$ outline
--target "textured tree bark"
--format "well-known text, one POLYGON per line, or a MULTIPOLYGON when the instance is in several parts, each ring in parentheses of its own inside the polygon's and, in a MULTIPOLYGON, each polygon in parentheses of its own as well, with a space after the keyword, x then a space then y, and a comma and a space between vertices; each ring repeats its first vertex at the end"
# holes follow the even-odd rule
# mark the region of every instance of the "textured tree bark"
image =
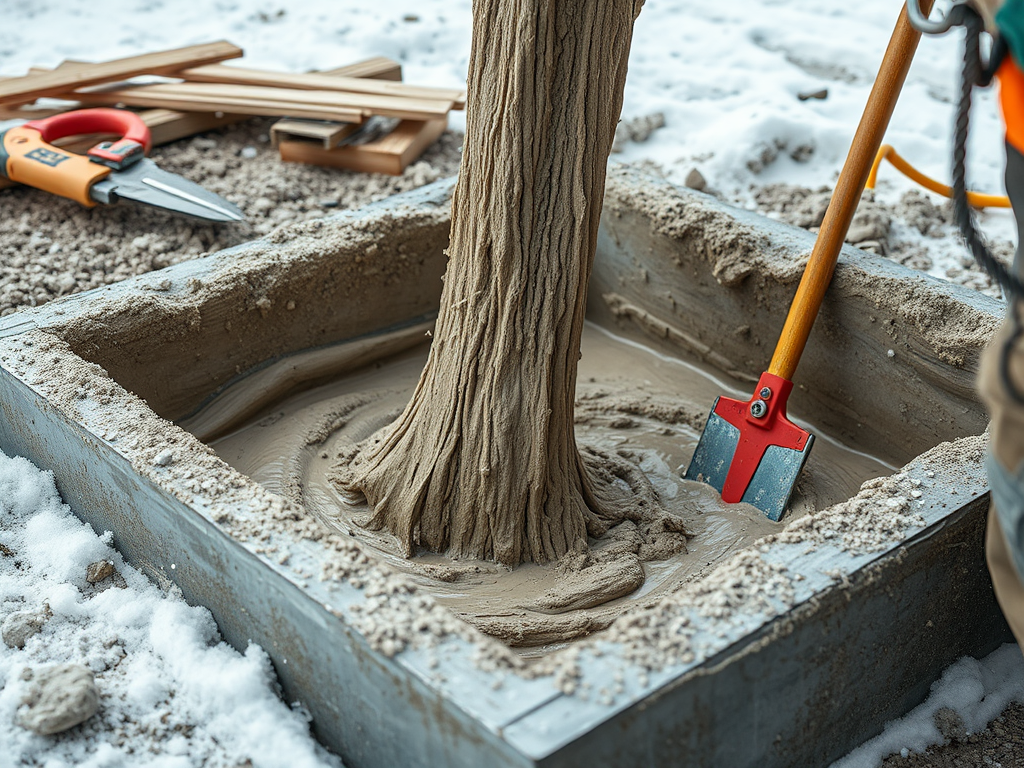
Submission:
POLYGON ((464 155, 453 203, 449 264, 431 352, 414 394, 401 417, 362 446, 343 484, 364 494, 374 513, 368 525, 393 532, 411 555, 417 545, 459 557, 493 559, 510 566, 526 561, 544 562, 587 549, 587 530, 603 532, 614 515, 603 483, 592 480, 576 446, 573 419, 575 387, 588 284, 593 262, 609 152, 620 111, 633 23, 643 0, 475 0, 464 155))

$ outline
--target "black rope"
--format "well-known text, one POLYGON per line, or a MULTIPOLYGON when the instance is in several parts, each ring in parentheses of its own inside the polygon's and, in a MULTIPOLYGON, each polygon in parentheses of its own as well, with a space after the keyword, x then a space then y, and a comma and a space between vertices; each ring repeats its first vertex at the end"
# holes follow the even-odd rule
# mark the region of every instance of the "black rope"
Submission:
POLYGON ((993 256, 979 232, 974 212, 968 203, 966 184, 966 163, 967 141, 972 94, 975 85, 987 85, 998 65, 998 59, 1005 55, 1005 48, 998 44, 993 48, 993 59, 987 67, 982 62, 980 48, 980 36, 983 29, 983 20, 974 10, 965 5, 957 5, 950 11, 960 16, 953 22, 965 26, 964 63, 955 126, 952 178, 954 217, 963 239, 975 260, 988 276, 1000 286, 1009 306, 1012 330, 1002 350, 1000 373, 1004 388, 1015 402, 1024 406, 1024 395, 1011 378, 1010 357, 1017 342, 1024 333, 1019 305, 1024 297, 1024 283, 993 256))

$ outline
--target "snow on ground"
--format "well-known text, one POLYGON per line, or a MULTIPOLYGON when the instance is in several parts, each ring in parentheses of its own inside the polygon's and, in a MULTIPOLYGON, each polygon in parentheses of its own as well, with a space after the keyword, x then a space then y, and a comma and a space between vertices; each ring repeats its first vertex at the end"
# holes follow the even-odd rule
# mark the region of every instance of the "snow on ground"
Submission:
MULTIPOLYGON (((637 21, 622 119, 663 111, 667 125, 644 143, 628 145, 619 160, 660 163, 670 181, 681 184, 692 167, 698 169, 712 188, 730 200, 754 209, 755 190, 769 184, 782 183, 811 187, 832 186, 843 163, 901 4, 892 0, 824 4, 806 0, 746 1, 725 3, 649 2, 637 21), (828 98, 800 100, 797 96, 827 89, 828 98)), ((923 37, 884 140, 924 173, 948 184, 951 175, 952 129, 959 77, 961 33, 951 33, 941 38, 923 37)), ((994 90, 976 91, 968 158, 968 184, 982 192, 1003 193, 1003 139, 994 90)), ((938 277, 957 276, 964 253, 951 227, 941 228, 942 237, 926 237, 896 221, 892 238, 908 246, 924 247, 933 262, 928 272, 938 277)), ((907 190, 920 189, 885 162, 880 170, 877 200, 894 205, 907 190)), ((1013 219, 1005 210, 982 214, 982 229, 995 241, 1016 240, 1013 219)), ((936 203, 943 199, 925 192, 936 203)))
MULTIPOLYGON (((671 179, 681 182, 691 166, 697 167, 714 186, 739 198, 753 186, 781 182, 815 187, 833 182, 847 151, 901 4, 892 0, 823 4, 805 0, 766 2, 694 3, 648 3, 637 21, 623 116, 663 110, 668 125, 645 145, 633 147, 622 156, 625 160, 656 159, 669 170, 671 179), (800 100, 797 95, 827 89, 828 98, 800 100)), ((923 171, 948 179, 953 103, 959 70, 959 35, 951 34, 941 38, 923 38, 885 139, 923 171)), ((979 95, 972 139, 972 178, 979 187, 993 192, 1002 189, 1002 139, 991 91, 979 95)), ((895 188, 911 189, 890 167, 880 175, 895 188)))
MULTIPOLYGON (((243 657, 211 641, 216 633, 208 614, 156 589, 71 516, 55 497, 49 480, 22 460, 0 459, 0 505, 4 504, 3 539, 26 565, 19 570, 0 556, 0 588, 5 613, 14 606, 38 607, 47 599, 54 616, 22 652, 0 648, 0 751, 75 762, 85 742, 69 738, 52 743, 9 728, 23 687, 17 676, 24 663, 81 659, 96 670, 106 695, 103 712, 125 720, 105 734, 84 728, 100 747, 93 764, 103 764, 120 728, 128 745, 146 727, 168 735, 162 765, 187 764, 183 749, 225 764, 251 749, 254 765, 284 754, 292 766, 326 760, 307 738, 301 716, 273 703, 266 656, 251 647, 243 657), (82 580, 86 564, 101 558, 113 559, 129 586, 86 597, 82 580), (254 717, 224 716, 250 706, 254 717)), ((737 0, 709 3, 692 0, 650 0, 637 21, 623 112, 624 122, 661 113, 666 124, 643 141, 626 142, 616 160, 649 165, 680 185, 694 168, 720 196, 753 209, 759 189, 774 183, 829 187, 837 177, 901 3, 896 0, 826 3, 815 0, 737 0), (828 98, 800 100, 798 94, 825 89, 828 98)), ((389 56, 402 62, 408 83, 458 87, 465 82, 471 27, 469 0, 309 0, 301 4, 269 0, 127 0, 114 13, 86 0, 42 1, 8 6, 0 30, 0 75, 18 75, 32 65, 52 66, 67 58, 99 60, 224 38, 245 48, 247 65, 289 71, 329 68, 370 56, 389 56)), ((952 123, 959 62, 959 35, 923 39, 885 140, 925 173, 948 181, 952 123)), ((1024 691, 997 683, 1022 677, 1020 652, 1004 648, 981 662, 965 660, 950 668, 927 704, 847 758, 841 765, 876 765, 886 750, 917 749, 938 738, 928 719, 940 706, 952 706, 975 729, 1024 691)), ((992 90, 976 96, 969 168, 972 187, 987 192, 1002 192, 1002 135, 992 90)), ((956 273, 963 255, 948 227, 930 238, 896 222, 893 236, 929 251, 935 276, 956 273)), ((915 185, 884 165, 876 198, 893 205, 915 185)), ((1016 240, 1013 220, 1006 211, 984 213, 981 225, 994 241, 1016 240)), ((452 113, 454 129, 464 126, 463 113, 452 113)))
MULTIPOLYGON (((38 614, 46 623, 18 649, 0 641, 0 765, 28 765, 100 767, 128 765, 161 768, 261 766, 287 768, 341 767, 341 761, 326 752, 309 734, 309 722, 300 710, 288 708, 277 696, 269 657, 253 644, 241 655, 220 640, 213 618, 205 608, 188 606, 176 589, 164 592, 125 562, 110 545, 110 534, 98 535, 61 502, 51 475, 23 459, 0 454, 0 618, 26 612, 38 614), (14 724, 28 709, 21 703, 33 683, 24 670, 32 670, 35 678, 46 665, 77 663, 93 672, 100 695, 100 712, 64 736, 40 736, 14 724), (86 579, 89 564, 111 561, 117 572, 92 585, 86 579)), ((3 623, 3 639, 10 641, 12 621, 3 623)))
POLYGON ((922 753, 930 746, 942 743, 952 737, 966 736, 981 731, 1011 703, 1024 701, 1024 657, 1016 644, 1005 644, 982 660, 964 657, 946 669, 941 678, 933 684, 928 699, 902 718, 887 725, 883 733, 863 744, 842 759, 832 764, 831 768, 876 768, 887 756, 898 753, 905 757, 912 753, 922 753))

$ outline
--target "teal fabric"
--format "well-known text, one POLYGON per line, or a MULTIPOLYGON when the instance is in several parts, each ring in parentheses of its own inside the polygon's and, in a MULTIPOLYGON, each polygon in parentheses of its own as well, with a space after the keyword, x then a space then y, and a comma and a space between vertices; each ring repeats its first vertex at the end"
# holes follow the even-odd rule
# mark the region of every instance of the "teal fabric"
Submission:
POLYGON ((1014 473, 1009 473, 993 455, 987 454, 985 462, 996 514, 1006 538, 1009 550, 1019 579, 1024 583, 1024 464, 1014 473))
POLYGON ((1024 0, 1006 0, 995 16, 1000 34, 1006 42, 1015 60, 1019 65, 1024 64, 1024 0))

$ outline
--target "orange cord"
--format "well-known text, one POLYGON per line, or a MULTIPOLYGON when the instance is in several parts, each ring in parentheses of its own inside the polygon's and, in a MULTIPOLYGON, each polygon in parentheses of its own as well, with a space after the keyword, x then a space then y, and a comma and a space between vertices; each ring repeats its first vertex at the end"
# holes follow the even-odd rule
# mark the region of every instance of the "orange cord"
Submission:
MULTIPOLYGON (((880 164, 883 159, 887 159, 895 168, 920 185, 933 192, 948 198, 952 198, 952 191, 950 187, 942 184, 918 171, 896 152, 892 146, 887 144, 880 147, 870 171, 866 185, 866 189, 874 189, 877 175, 880 164)), ((1010 208, 1010 203, 1008 197, 978 193, 967 191, 968 204, 976 208, 1010 208)))

